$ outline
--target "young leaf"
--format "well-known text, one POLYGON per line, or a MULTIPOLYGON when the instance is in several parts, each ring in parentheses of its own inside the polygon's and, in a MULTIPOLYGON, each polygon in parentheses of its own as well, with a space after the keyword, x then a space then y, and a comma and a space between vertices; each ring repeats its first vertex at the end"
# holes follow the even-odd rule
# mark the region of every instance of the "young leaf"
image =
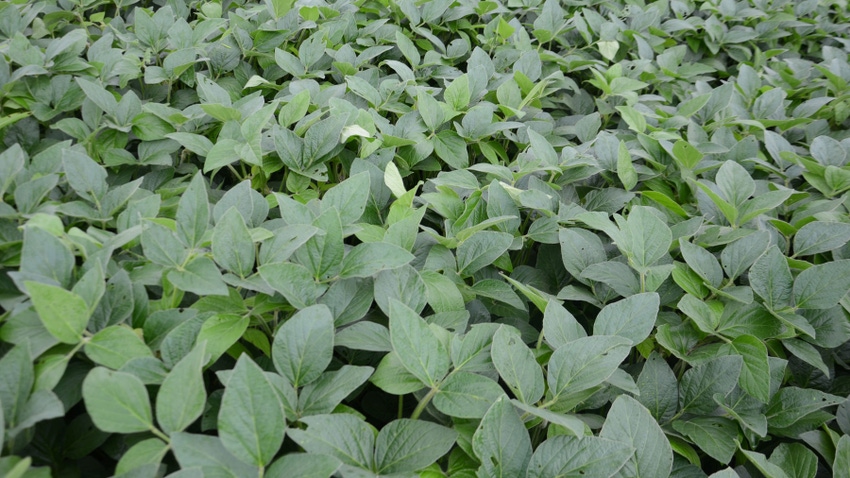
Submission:
POLYGON ((82 393, 87 410, 95 425, 102 431, 116 433, 133 433, 147 431, 153 429, 153 420, 148 393, 142 381, 133 375, 127 373, 111 371, 102 367, 96 367, 89 372, 82 384, 82 393))
POLYGON ((328 308, 323 305, 314 305, 301 310, 284 323, 278 330, 275 336, 272 351, 275 367, 296 388, 300 387, 313 381, 320 376, 330 362, 333 354, 333 341, 334 331, 333 318, 328 308))

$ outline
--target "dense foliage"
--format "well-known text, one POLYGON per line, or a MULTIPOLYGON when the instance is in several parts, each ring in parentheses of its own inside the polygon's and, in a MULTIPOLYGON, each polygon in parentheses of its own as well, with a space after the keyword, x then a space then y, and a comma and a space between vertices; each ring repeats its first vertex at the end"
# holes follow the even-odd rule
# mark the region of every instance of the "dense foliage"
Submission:
POLYGON ((460 477, 784 477, 850 476, 850 215, 850 23, 846 0, 608 0, 347 0, 185 1, 179 0, 17 0, 0 2, 0 385, 0 476, 363 477, 385 476, 460 477))

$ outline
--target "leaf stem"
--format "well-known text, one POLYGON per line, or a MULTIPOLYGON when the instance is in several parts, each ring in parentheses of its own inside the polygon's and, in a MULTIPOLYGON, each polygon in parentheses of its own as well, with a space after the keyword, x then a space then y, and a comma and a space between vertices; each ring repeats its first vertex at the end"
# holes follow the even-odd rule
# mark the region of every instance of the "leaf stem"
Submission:
POLYGON ((439 390, 440 389, 436 387, 432 387, 426 395, 422 399, 417 405, 412 414, 410 418, 414 420, 418 419, 421 414, 439 390))

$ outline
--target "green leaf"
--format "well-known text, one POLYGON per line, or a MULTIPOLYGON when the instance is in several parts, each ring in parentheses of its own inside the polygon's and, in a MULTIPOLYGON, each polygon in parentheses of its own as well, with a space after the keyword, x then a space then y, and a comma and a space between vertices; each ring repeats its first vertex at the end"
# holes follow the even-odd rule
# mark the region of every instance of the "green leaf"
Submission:
POLYGON ((365 210, 370 191, 370 181, 368 172, 363 171, 348 178, 338 184, 326 192, 322 199, 321 206, 322 213, 323 212, 334 206, 339 213, 342 224, 345 225, 353 223, 359 220, 365 210))
POLYGON ((35 282, 26 281, 25 285, 37 313, 47 331, 62 343, 77 344, 81 339, 91 314, 85 301, 78 295, 56 286, 35 282))
POLYGON ((685 168, 691 170, 696 166, 703 157, 703 154, 693 146, 687 142, 682 140, 679 140, 673 145, 672 152, 674 158, 685 168))
POLYGON ((772 397, 765 413, 771 428, 785 428, 789 427, 807 415, 823 408, 833 406, 843 402, 843 398, 817 390, 794 387, 783 387, 772 397))
POLYGON ((834 307, 850 291, 850 258, 812 266, 800 273, 794 281, 793 292, 796 307, 804 309, 828 309, 834 307))
POLYGON ((552 394, 557 397, 566 394, 575 394, 599 385, 611 376, 628 354, 631 348, 631 341, 620 336, 605 336, 601 335, 585 337, 575 340, 556 350, 549 360, 547 380, 552 394))
POLYGON ((471 98, 469 82, 469 78, 467 74, 462 74, 451 82, 446 88, 444 92, 444 100, 454 111, 460 111, 466 108, 469 104, 471 98))
POLYGON ((283 295, 291 305, 298 309, 302 309, 314 305, 319 297, 327 291, 327 286, 316 281, 310 271, 305 267, 299 264, 286 262, 280 263, 266 264, 258 268, 259 274, 271 288, 283 295))
POLYGON ((567 435, 558 435, 548 439, 539 446, 532 457, 528 467, 528 478, 564 477, 577 478, 588 476, 619 476, 618 472, 634 453, 635 449, 626 444, 621 442, 593 436, 576 437, 567 435))
POLYGON ((799 229, 794 237, 794 257, 803 256, 809 256, 839 248, 850 240, 850 224, 835 222, 812 221, 799 229))
POLYGON ((434 407, 441 412, 451 417, 476 419, 484 416, 496 400, 505 395, 504 391, 498 383, 491 379, 481 375, 461 371, 453 374, 442 383, 438 392, 434 397, 433 402, 434 407))
POLYGON ((511 234, 491 231, 479 231, 458 246, 457 252, 458 274, 466 275, 468 276, 485 267, 491 264, 508 249, 513 242, 513 237, 511 234))
POLYGON ((210 363, 214 362, 242 337, 250 322, 250 318, 246 316, 242 316, 234 314, 216 314, 205 321, 197 334, 196 343, 206 342, 206 353, 210 355, 210 363))
POLYGON ((205 182, 201 173, 197 173, 181 196, 178 205, 176 216, 177 230, 178 234, 188 247, 198 247, 209 225, 210 212, 209 201, 205 182))
POLYGON ((14 347, 0 359, 0 407, 2 418, 8 425, 12 425, 21 411, 25 407, 35 380, 32 359, 30 355, 30 348, 28 342, 14 347))
POLYGON ((673 463, 673 451, 663 431, 651 414, 640 402, 626 395, 620 395, 614 402, 609 411, 599 437, 613 440, 635 449, 634 454, 619 471, 616 476, 660 476, 669 476, 673 463))
MULTIPOLYGON (((638 181, 638 177, 637 172, 632 162, 631 154, 623 141, 620 141, 620 145, 618 150, 617 163, 617 174, 624 187, 627 191, 633 189, 636 185, 638 181)), ((640 119, 644 119, 641 115, 640 119)))
POLYGON ((373 371, 373 367, 345 365, 338 370, 324 373, 316 380, 308 384, 301 390, 298 402, 298 416, 314 415, 330 413, 348 396, 369 379, 373 371))
POLYGON ((720 417, 696 417, 686 421, 674 421, 672 425, 675 430, 681 433, 710 456, 722 464, 728 464, 736 451, 736 441, 738 437, 738 429, 733 421, 720 417))
POLYGON ((299 421, 307 425, 307 429, 288 429, 288 435, 300 446, 309 453, 333 456, 345 464, 369 470, 373 469, 373 449, 377 434, 375 429, 360 418, 350 414, 335 414, 306 417, 299 421))
POLYGON ((313 236, 300 248, 296 251, 293 257, 295 261, 306 267, 317 280, 331 277, 338 273, 344 256, 343 231, 338 211, 333 206, 324 211, 313 221, 313 225, 323 232, 313 236))
POLYGON ((442 130, 435 135, 433 143, 435 154, 454 170, 466 169, 469 165, 469 155, 466 141, 452 130, 442 130))
POLYGON ((394 352, 389 352, 384 356, 371 378, 370 381, 382 390, 390 394, 397 395, 404 395, 418 391, 425 387, 424 383, 406 369, 398 355, 394 352))
POLYGON ((235 206, 231 208, 219 218, 213 232, 212 239, 212 247, 213 255, 217 263, 225 269, 238 275, 243 278, 247 277, 253 272, 255 259, 255 251, 252 239, 243 217, 235 206))
POLYGON ((205 363, 205 344, 201 343, 174 366, 163 382, 157 395, 156 404, 156 410, 157 420, 162 430, 169 435, 182 431, 194 422, 203 413, 206 403, 207 395, 202 374, 202 370, 205 363))
POLYGON ((220 438, 216 436, 203 435, 178 432, 171 436, 171 447, 177 461, 183 469, 200 468, 219 470, 225 470, 224 476, 235 478, 254 476, 258 475, 258 469, 239 460, 224 447, 220 438))
POLYGON ((672 243, 672 233, 669 227, 653 213, 651 207, 635 206, 631 211, 626 220, 620 223, 620 233, 616 239, 618 247, 629 260, 629 264, 639 272, 644 272, 664 256, 672 243))
POLYGON ((379 474, 410 473, 422 469, 435 462, 452 448, 457 437, 457 431, 436 424, 417 420, 399 419, 391 422, 382 428, 377 437, 375 444, 374 461, 376 470, 379 474))
POLYGON ((210 295, 229 296, 228 288, 223 279, 220 271, 212 260, 203 256, 199 256, 193 260, 182 270, 173 270, 168 272, 167 277, 170 282, 178 289, 196 294, 200 296, 210 295))
POLYGON ((295 476, 305 478, 330 478, 337 470, 340 466, 340 462, 331 456, 305 453, 289 453, 274 462, 267 470, 264 476, 268 478, 285 478, 291 476, 295 476))
POLYGON ((351 249, 345 257, 339 274, 339 278, 358 277, 369 277, 383 270, 394 269, 402 266, 413 260, 414 255, 399 247, 388 243, 375 242, 360 244, 351 249))
POLYGON ((106 170, 87 155, 70 149, 66 149, 62 151, 62 159, 66 178, 69 184, 79 196, 92 202, 95 202, 104 196, 107 191, 108 187, 106 180, 107 176, 106 170))
POLYGON ((219 435, 225 448, 244 462, 257 466, 264 466, 270 463, 282 444, 285 431, 284 411, 275 388, 263 372, 261 368, 246 355, 241 355, 226 385, 218 415, 218 425, 219 435))
POLYGON ((678 409, 678 385, 675 374, 667 363, 657 352, 653 352, 645 362, 637 381, 637 385, 640 392, 637 398, 650 412, 655 419, 660 423, 668 422, 675 414, 678 409))
POLYGON ((774 311, 790 305, 793 283, 793 279, 785 257, 774 244, 762 256, 758 258, 750 269, 749 275, 750 285, 755 293, 764 299, 766 306, 774 311))
POLYGON ((170 448, 167 444, 158 438, 148 438, 135 444, 122 455, 115 469, 116 475, 128 473, 150 464, 158 466, 161 461, 170 448))
POLYGON ((767 348, 761 340, 751 335, 742 335, 735 338, 728 346, 730 351, 741 356, 743 360, 743 364, 739 378, 739 386, 749 394, 763 403, 767 403, 770 398, 770 378, 767 348))
POLYGON ((133 433, 147 431, 153 429, 153 420, 148 393, 142 381, 134 376, 127 373, 111 371, 102 367, 96 367, 89 372, 82 384, 82 395, 84 399, 86 408, 94 423, 100 430, 113 433, 133 433))
POLYGON ((790 478, 782 469, 767 460, 763 454, 757 452, 741 449, 741 453, 767 478, 790 478))
POLYGON ((648 337, 654 327, 659 308, 660 299, 656 292, 637 294, 617 302, 606 305, 599 313, 594 323, 593 335, 616 335, 631 340, 634 344, 638 344, 648 337))
POLYGON ((722 267, 728 277, 732 280, 736 279, 748 269, 766 250, 770 242, 770 235, 765 231, 756 231, 733 242, 724 248, 720 256, 722 267))
POLYGON ((716 175, 716 181, 718 188, 723 195, 726 201, 736 208, 740 209, 750 196, 754 194, 756 185, 750 174, 745 168, 735 161, 729 160, 723 162, 716 175))
POLYGON ((555 412, 544 408, 540 408, 523 403, 513 398, 512 404, 517 408, 527 413, 543 419, 564 428, 568 433, 572 433, 575 436, 584 436, 587 428, 586 424, 575 415, 571 415, 555 412))
POLYGON ((297 388, 313 381, 320 376, 331 361, 333 350, 334 331, 333 318, 329 309, 323 305, 314 305, 301 310, 284 323, 278 330, 274 339, 272 353, 275 367, 293 386, 297 388))
POLYGON ((715 256, 701 247, 684 240, 680 240, 680 248, 682 255, 689 267, 711 286, 716 288, 720 286, 723 279, 723 271, 719 262, 715 256))
MULTIPOLYGON (((811 477, 816 475, 818 466, 818 459, 815 453, 800 443, 782 443, 773 450, 768 461, 774 464, 789 474, 790 478, 798 478, 811 477)), ((850 460, 847 465, 844 469, 850 469, 850 460)), ((839 449, 841 445, 839 441, 839 449)))
POLYGON ((437 338, 424 320, 414 311, 399 301, 391 299, 389 305, 389 321, 390 337, 393 349, 406 369, 424 383, 432 387, 437 386, 438 382, 442 380, 448 372, 450 364, 450 357, 442 342, 437 338))
POLYGON ((117 370, 134 358, 143 357, 153 357, 152 351, 144 342, 141 337, 128 327, 124 326, 110 326, 98 332, 85 345, 85 353, 91 360, 97 364, 117 370))
POLYGON ((529 435, 522 421, 507 397, 501 397, 491 406, 482 419, 472 438, 472 449, 480 461, 479 476, 498 477, 516 477, 525 475, 526 469, 532 454, 532 448, 529 435))
POLYGON ((543 334, 546 341, 552 348, 557 349, 570 342, 588 336, 583 327, 578 323, 574 316, 554 299, 549 299, 545 309, 543 320, 543 334))
POLYGON ((545 389, 543 373, 532 352, 523 342, 520 332, 503 324, 494 335, 491 350, 492 359, 497 371, 516 397, 523 403, 535 403, 542 397, 545 389))
POLYGON ((850 436, 844 434, 839 440, 836 447, 835 458, 832 464, 833 473, 839 473, 843 470, 850 469, 850 436))
POLYGON ((679 385, 679 404, 681 409, 695 414, 707 414, 712 412, 717 406, 712 397, 716 394, 726 396, 735 386, 738 382, 743 362, 742 358, 736 355, 719 357, 689 370, 683 375, 679 385))

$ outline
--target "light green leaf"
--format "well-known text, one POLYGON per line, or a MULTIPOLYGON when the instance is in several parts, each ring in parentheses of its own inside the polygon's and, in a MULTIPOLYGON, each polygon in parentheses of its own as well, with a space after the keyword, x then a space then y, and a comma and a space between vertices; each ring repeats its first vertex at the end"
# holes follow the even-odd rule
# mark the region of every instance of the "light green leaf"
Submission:
POLYGON ((87 410, 95 425, 102 431, 116 433, 133 433, 147 431, 153 429, 153 420, 149 398, 147 390, 141 380, 132 375, 122 372, 114 372, 102 367, 96 367, 89 372, 82 384, 82 393, 87 410))
POLYGON ((284 323, 278 330, 275 336, 273 344, 272 355, 276 369, 296 388, 300 387, 313 381, 320 376, 331 361, 333 350, 334 331, 333 318, 329 309, 323 305, 314 305, 301 310, 284 323))

